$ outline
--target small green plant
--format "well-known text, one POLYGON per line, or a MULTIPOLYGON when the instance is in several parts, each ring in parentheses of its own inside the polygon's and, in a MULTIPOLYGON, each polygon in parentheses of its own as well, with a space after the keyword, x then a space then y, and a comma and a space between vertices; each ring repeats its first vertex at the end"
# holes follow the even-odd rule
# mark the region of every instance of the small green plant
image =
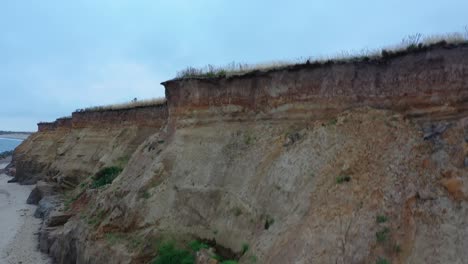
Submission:
POLYGON ((105 216, 105 211, 101 210, 100 210, 96 214, 87 220, 88 224, 92 226, 96 226, 100 224, 104 218, 105 216))
POLYGON ((327 126, 333 126, 337 124, 337 119, 335 118, 330 120, 329 120, 327 124, 327 126))
POLYGON ((83 182, 81 183, 80 184, 80 188, 83 189, 87 188, 88 186, 87 182, 83 182))
POLYGON ((142 195, 143 198, 145 199, 149 199, 151 197, 151 193, 147 192, 149 191, 144 191, 142 195))
POLYGON ((144 241, 142 237, 137 236, 133 236, 130 240, 128 244, 128 245, 131 250, 135 250, 140 248, 144 245, 144 241))
POLYGON ((153 258, 152 264, 195 264, 195 258, 193 254, 186 250, 176 248, 172 242, 168 242, 160 245, 158 249, 158 255, 154 260, 153 258))
POLYGON ((67 212, 70 208, 71 204, 75 202, 79 197, 81 195, 78 195, 74 197, 68 197, 64 202, 64 208, 67 212))
POLYGON ((224 261, 223 261, 219 264, 238 264, 238 262, 234 260, 226 260, 224 261))
POLYGON ((215 253, 212 257, 212 259, 214 259, 218 261, 219 262, 223 261, 222 260, 222 257, 216 254, 215 253))
POLYGON ((390 264, 390 262, 386 259, 381 257, 380 256, 376 262, 376 264, 390 264))
POLYGON ((387 241, 389 233, 390 233, 390 229, 387 227, 386 227, 380 231, 376 232, 376 237, 377 241, 381 243, 387 241))
POLYGON ((235 207, 233 210, 234 215, 237 217, 241 215, 242 214, 242 210, 238 207, 235 207))
POLYGON ((195 240, 191 242, 190 241, 189 245, 191 249, 195 252, 197 252, 201 250, 202 249, 208 249, 209 247, 210 246, 206 244, 197 240, 195 240))
POLYGON ((93 188, 99 188, 112 183, 115 178, 121 173, 123 169, 119 167, 113 166, 111 167, 106 167, 97 172, 93 178, 93 182, 91 186, 93 188))
POLYGON ((241 253, 242 255, 246 255, 244 254, 247 253, 249 249, 249 245, 247 243, 243 243, 245 244, 242 244, 242 248, 241 253))
POLYGON ((255 137, 249 134, 245 134, 244 137, 244 143, 247 145, 249 145, 255 142, 255 137))
POLYGON ((348 175, 341 175, 336 178, 336 183, 339 184, 346 182, 349 182, 351 179, 352 178, 348 175))
POLYGON ((388 217, 384 215, 377 215, 376 220, 376 222, 380 224, 380 223, 384 223, 388 221, 388 217))

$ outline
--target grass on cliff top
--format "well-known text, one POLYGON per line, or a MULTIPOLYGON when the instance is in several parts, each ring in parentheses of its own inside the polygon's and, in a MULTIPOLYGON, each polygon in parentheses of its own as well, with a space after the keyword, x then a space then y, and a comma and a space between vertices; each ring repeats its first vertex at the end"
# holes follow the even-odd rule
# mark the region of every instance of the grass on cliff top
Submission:
MULTIPOLYGON (((152 260, 151 264, 195 264, 196 260, 195 256, 197 252, 203 249, 208 249, 211 247, 209 245, 197 240, 188 243, 187 249, 183 249, 176 247, 175 243, 171 241, 163 243, 158 247, 158 255, 152 260)), ((220 256, 215 254, 211 256, 211 258, 221 264, 236 264, 239 262, 236 260, 228 259, 224 259, 220 256)), ((245 246, 243 245, 242 255, 246 253, 248 249, 248 245, 245 246)))
POLYGON ((225 66, 219 66, 208 65, 202 68, 188 67, 178 72, 174 80, 190 78, 219 78, 245 74, 256 71, 265 71, 276 70, 296 65, 315 64, 323 64, 333 62, 343 62, 367 60, 389 57, 393 55, 406 53, 426 48, 432 45, 445 43, 455 45, 464 43, 468 43, 468 25, 463 33, 457 32, 438 35, 430 35, 424 36, 420 33, 405 37, 399 44, 374 50, 369 49, 365 49, 355 52, 342 52, 334 56, 320 57, 307 57, 294 60, 278 61, 260 64, 253 64, 237 63, 233 62, 225 66))
POLYGON ((156 98, 143 100, 139 100, 135 99, 129 102, 124 103, 116 104, 101 106, 90 107, 81 109, 77 109, 76 112, 92 112, 107 111, 120 110, 124 110, 143 107, 160 106, 165 104, 167 99, 163 98, 156 98))

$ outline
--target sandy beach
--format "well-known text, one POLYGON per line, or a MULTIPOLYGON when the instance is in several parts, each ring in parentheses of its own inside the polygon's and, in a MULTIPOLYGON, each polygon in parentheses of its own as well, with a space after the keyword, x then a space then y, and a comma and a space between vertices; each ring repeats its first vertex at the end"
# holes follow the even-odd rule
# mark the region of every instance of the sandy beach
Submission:
MULTIPOLYGON (((34 218, 33 214, 36 206, 26 204, 26 199, 34 186, 24 186, 14 183, 6 183, 11 178, 1 173, 0 178, 0 223, 3 223, 0 227, 0 264, 42 264, 51 263, 48 257, 38 251, 38 241, 37 234, 42 220, 34 218)), ((0 169, 5 167, 8 163, 1 163, 0 169)))
POLYGON ((17 133, 13 134, 0 134, 0 138, 11 139, 24 140, 30 136, 30 134, 22 134, 17 133))

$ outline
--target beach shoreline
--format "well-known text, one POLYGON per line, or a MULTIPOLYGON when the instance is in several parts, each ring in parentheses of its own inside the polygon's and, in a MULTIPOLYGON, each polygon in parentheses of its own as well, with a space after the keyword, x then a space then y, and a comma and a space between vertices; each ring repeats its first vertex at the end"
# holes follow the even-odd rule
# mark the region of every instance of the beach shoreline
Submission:
MULTIPOLYGON (((40 228, 42 219, 38 219, 33 216, 36 206, 26 204, 27 199, 34 186, 27 186, 14 183, 7 183, 11 178, 4 174, 0 174, 0 221, 2 224, 0 227, 0 264, 15 264, 19 263, 26 264, 47 264, 51 263, 49 257, 38 250, 39 244, 37 234, 40 228)), ((0 169, 5 168, 9 162, 0 162, 0 169)))
POLYGON ((26 134, 15 133, 11 134, 0 134, 0 139, 6 139, 17 140, 22 141, 26 139, 30 136, 30 134, 26 134))

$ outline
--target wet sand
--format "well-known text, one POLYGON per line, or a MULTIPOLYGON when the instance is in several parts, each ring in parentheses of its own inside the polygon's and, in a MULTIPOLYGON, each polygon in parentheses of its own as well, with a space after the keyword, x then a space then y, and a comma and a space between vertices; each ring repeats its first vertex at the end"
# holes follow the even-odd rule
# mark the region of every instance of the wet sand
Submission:
MULTIPOLYGON (((26 204, 26 200, 34 186, 24 186, 14 183, 6 183, 11 178, 1 173, 0 178, 0 264, 42 264, 51 263, 48 257, 38 251, 38 239, 37 234, 42 220, 34 218, 33 214, 36 206, 26 204)), ((7 163, 0 164, 0 169, 5 167, 7 163)))

